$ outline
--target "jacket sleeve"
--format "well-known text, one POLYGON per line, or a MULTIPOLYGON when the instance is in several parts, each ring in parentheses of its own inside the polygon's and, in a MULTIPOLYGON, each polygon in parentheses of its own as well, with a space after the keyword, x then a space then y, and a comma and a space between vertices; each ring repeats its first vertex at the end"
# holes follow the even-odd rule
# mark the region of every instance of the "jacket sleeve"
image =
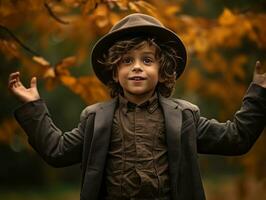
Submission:
POLYGON ((55 167, 62 167, 71 165, 77 163, 81 162, 83 144, 84 130, 86 121, 88 114, 85 109, 81 114, 80 121, 77 127, 72 130, 68 132, 63 132, 55 126, 52 120, 48 110, 44 101, 40 99, 35 101, 29 102, 21 106, 15 110, 15 117, 20 125, 24 130, 28 136, 28 140, 30 144, 39 154, 47 163, 55 167))
POLYGON ((197 149, 199 153, 213 154, 228 155, 240 155, 248 152, 259 136, 263 131, 265 127, 266 123, 266 89, 255 84, 251 84, 246 94, 243 99, 242 105, 239 111, 237 111, 234 117, 233 121, 228 121, 224 123, 220 123, 213 119, 209 120, 203 117, 200 117, 199 111, 195 113, 196 117, 197 131, 197 149))

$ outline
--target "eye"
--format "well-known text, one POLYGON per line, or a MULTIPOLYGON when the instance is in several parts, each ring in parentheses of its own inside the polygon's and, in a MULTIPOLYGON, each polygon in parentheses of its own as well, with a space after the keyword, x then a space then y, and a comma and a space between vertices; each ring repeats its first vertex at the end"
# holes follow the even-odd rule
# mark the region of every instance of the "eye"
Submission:
POLYGON ((151 64, 152 62, 153 64, 153 59, 149 57, 144 57, 143 59, 143 63, 147 65, 151 64))
POLYGON ((121 61, 122 64, 131 64, 133 60, 132 58, 127 56, 128 57, 123 57, 121 61))

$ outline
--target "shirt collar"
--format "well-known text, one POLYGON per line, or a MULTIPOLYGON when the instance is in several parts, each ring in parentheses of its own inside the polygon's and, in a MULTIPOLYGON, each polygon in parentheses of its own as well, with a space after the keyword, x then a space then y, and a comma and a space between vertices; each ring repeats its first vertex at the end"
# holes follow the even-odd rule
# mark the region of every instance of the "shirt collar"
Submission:
POLYGON ((127 110, 127 112, 134 111, 135 108, 138 107, 142 109, 148 109, 146 110, 150 113, 153 113, 158 107, 159 104, 158 95, 155 91, 154 95, 145 102, 139 105, 136 104, 129 101, 124 97, 121 95, 120 94, 118 99, 119 105, 119 107, 128 109, 127 110))

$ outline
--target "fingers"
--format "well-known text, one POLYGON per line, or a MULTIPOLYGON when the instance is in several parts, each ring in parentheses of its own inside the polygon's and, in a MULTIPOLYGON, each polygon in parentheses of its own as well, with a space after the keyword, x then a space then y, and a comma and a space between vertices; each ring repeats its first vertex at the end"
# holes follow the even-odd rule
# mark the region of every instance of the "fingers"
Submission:
MULTIPOLYGON (((24 87, 20 80, 20 72, 13 72, 15 73, 11 73, 9 76, 8 86, 10 89, 14 89, 18 87, 22 86, 24 87)), ((31 79, 30 86, 32 88, 36 88, 37 86, 37 79, 38 78, 34 77, 31 79)))
POLYGON ((31 80, 31 85, 30 83, 31 88, 36 88, 37 86, 37 78, 35 77, 34 76, 31 80))
POLYGON ((8 87, 10 88, 17 87, 21 85, 20 78, 19 79, 20 73, 18 72, 13 72, 15 73, 11 73, 9 77, 8 87))

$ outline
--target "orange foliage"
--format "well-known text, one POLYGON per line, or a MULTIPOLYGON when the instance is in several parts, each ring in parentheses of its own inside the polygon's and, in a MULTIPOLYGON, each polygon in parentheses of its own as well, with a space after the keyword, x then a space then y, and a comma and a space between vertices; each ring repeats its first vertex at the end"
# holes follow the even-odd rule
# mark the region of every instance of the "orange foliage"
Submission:
MULTIPOLYGON (((262 13, 236 13, 226 7, 217 19, 212 19, 200 17, 193 17, 182 13, 182 3, 169 1, 115 0, 65 0, 61 1, 49 0, 27 0, 25 1, 2 1, 0 9, 0 26, 6 28, 11 31, 24 24, 30 24, 33 30, 37 32, 40 36, 40 46, 43 48, 49 48, 48 40, 52 37, 64 40, 75 41, 78 46, 76 54, 67 58, 63 58, 57 65, 52 66, 48 60, 44 57, 31 52, 32 58, 24 53, 25 47, 21 48, 23 42, 26 38, 20 43, 12 37, 8 37, 0 38, 0 51, 9 59, 15 59, 19 60, 25 71, 31 75, 34 75, 45 80, 47 89, 52 89, 56 84, 61 84, 67 87, 76 94, 82 97, 86 103, 90 104, 100 100, 108 98, 106 89, 91 75, 83 77, 74 77, 69 70, 70 68, 85 62, 89 58, 88 46, 91 47, 95 41, 109 30, 111 26, 128 13, 133 12, 140 12, 147 13, 156 17, 164 24, 178 33, 187 46, 189 57, 195 57, 199 60, 201 64, 197 66, 190 65, 199 70, 188 69, 183 79, 188 90, 198 91, 200 95, 206 96, 213 95, 222 102, 224 107, 222 116, 228 116, 240 101, 245 89, 246 71, 246 66, 249 62, 248 55, 243 54, 237 55, 228 62, 220 52, 220 48, 240 48, 244 38, 252 42, 260 49, 266 49, 266 41, 265 37, 266 31, 264 24, 266 20, 266 14, 262 13), (219 74, 218 80, 206 79, 206 74, 213 75, 219 74), (230 85, 230 91, 228 91, 228 85, 230 85), (228 101, 232 107, 228 106, 228 101), (204 74, 200 73, 204 70, 204 74), (117 12, 119 10, 124 12, 117 12)), ((203 2, 198 0, 194 2, 199 6, 203 2)), ((21 38, 16 35, 17 39, 21 38)))
MULTIPOLYGON (((109 98, 105 87, 92 74, 78 77, 72 74, 70 69, 88 60, 89 51, 98 38, 104 34, 120 19, 127 14, 134 12, 146 13, 156 17, 165 25, 180 35, 188 50, 188 67, 182 78, 185 88, 190 91, 195 91, 201 97, 213 97, 219 100, 221 107, 220 119, 227 119, 239 106, 250 77, 246 71, 252 71, 254 66, 250 64, 251 59, 249 53, 242 52, 234 53, 233 57, 228 59, 220 50, 227 51, 242 48, 243 40, 252 44, 257 50, 266 51, 266 30, 265 26, 266 14, 249 12, 241 13, 225 8, 218 17, 213 19, 188 15, 182 12, 184 1, 142 0, 64 0, 60 1, 52 0, 35 0, 13 1, 3 0, 0 4, 0 30, 8 29, 14 36, 0 37, 0 52, 9 60, 15 59, 21 63, 21 71, 45 80, 47 90, 51 90, 57 85, 62 85, 68 88, 75 94, 80 96, 88 105, 109 98), (31 56, 25 53, 25 48, 21 44, 26 44, 29 36, 19 31, 24 25, 39 35, 39 44, 42 49, 50 48, 49 40, 65 40, 73 43, 78 46, 76 53, 60 59, 55 66, 45 57, 37 54, 29 49, 31 56), (14 34, 17 30, 22 35, 14 34), (194 58, 198 62, 191 62, 194 58)), ((8 143, 16 130, 17 126, 14 122, 8 120, 3 122, 0 126, 0 141, 8 143)), ((203 0, 193 0, 200 7, 204 7, 203 0)), ((248 166, 252 166, 248 161, 243 161, 248 166)), ((262 63, 266 63, 263 57, 262 63)), ((86 66, 89 70, 92 66, 86 66)))
MULTIPOLYGON (((232 60, 226 60, 220 52, 220 48, 240 48, 244 38, 252 42, 260 49, 266 49, 266 42, 265 38, 266 30, 264 26, 266 19, 266 13, 236 13, 226 7, 217 19, 194 17, 182 13, 182 3, 169 1, 115 0, 65 0, 61 1, 49 0, 27 0, 25 1, 2 1, 0 9, 0 27, 7 29, 13 34, 12 30, 24 24, 30 24, 33 30, 40 34, 40 46, 45 49, 50 47, 48 41, 52 37, 64 40, 75 41, 78 46, 76 54, 61 60, 54 66, 44 57, 30 50, 32 58, 24 53, 25 48, 21 44, 25 42, 26 36, 21 41, 20 36, 0 38, 0 50, 9 60, 16 59, 20 61, 24 71, 45 80, 47 89, 53 89, 56 85, 61 84, 67 87, 74 93, 82 97, 85 102, 89 104, 108 98, 107 91, 97 80, 93 75, 78 77, 71 74, 70 68, 79 65, 87 60, 89 54, 88 50, 98 38, 107 32, 111 26, 128 13, 133 12, 140 12, 147 13, 156 17, 166 26, 177 32, 185 43, 190 57, 195 57, 200 61, 200 65, 188 64, 191 68, 187 70, 183 78, 186 88, 195 91, 204 96, 213 96, 219 99, 224 108, 221 114, 225 118, 230 115, 239 103, 245 90, 246 71, 246 66, 249 62, 248 55, 242 54, 236 55, 232 60), (207 79, 206 74, 212 75, 219 75, 217 80, 207 79)), ((196 0, 195 4, 199 5, 203 2, 196 0)))
POLYGON ((45 69, 43 74, 43 78, 48 81, 46 83, 46 88, 49 90, 53 89, 56 84, 60 83, 65 86, 69 88, 72 92, 78 95, 88 104, 95 103, 99 101, 106 100, 108 97, 106 89, 95 76, 91 76, 77 77, 72 76, 68 68, 73 67, 76 63, 78 59, 74 56, 64 58, 64 59, 54 67, 50 66, 49 62, 44 59, 45 58, 39 57, 33 57, 33 60, 42 65, 45 69))

